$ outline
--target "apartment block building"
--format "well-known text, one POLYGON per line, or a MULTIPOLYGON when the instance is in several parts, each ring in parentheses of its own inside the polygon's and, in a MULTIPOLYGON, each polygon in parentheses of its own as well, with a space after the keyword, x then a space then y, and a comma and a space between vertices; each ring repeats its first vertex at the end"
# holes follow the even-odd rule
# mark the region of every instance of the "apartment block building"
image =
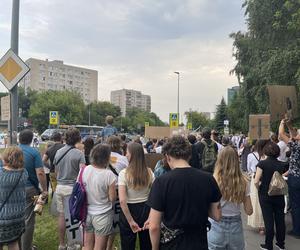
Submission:
POLYGON ((93 101, 97 101, 98 97, 98 71, 80 67, 78 67, 64 64, 63 61, 56 60, 52 61, 31 58, 26 61, 26 64, 30 67, 30 71, 20 83, 20 86, 22 86, 26 89, 30 88, 34 90, 40 91, 53 90, 69 90, 78 92, 82 97, 85 103, 89 103, 93 101))
POLYGON ((145 111, 151 112, 151 98, 149 95, 145 95, 143 94, 139 91, 127 89, 123 89, 119 90, 111 91, 111 103, 115 105, 120 107, 122 115, 122 116, 126 116, 126 111, 130 108, 135 107, 145 111))

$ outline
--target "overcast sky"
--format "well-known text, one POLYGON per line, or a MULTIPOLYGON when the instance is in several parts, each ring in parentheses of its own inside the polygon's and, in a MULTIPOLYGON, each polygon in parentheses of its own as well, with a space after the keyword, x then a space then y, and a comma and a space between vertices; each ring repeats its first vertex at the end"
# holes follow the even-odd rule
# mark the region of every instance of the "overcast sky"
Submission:
MULTIPOLYGON (((139 90, 152 96, 152 111, 158 114, 160 118, 166 121, 170 112, 177 112, 177 76, 173 71, 180 71, 180 113, 189 110, 208 111, 213 112, 223 96, 227 98, 227 88, 237 85, 237 78, 228 74, 236 62, 232 59, 232 40, 228 37, 231 32, 245 29, 244 11, 241 7, 243 0, 20 0, 21 4, 20 13, 20 29, 19 54, 24 61, 31 57, 40 59, 61 60, 68 64, 86 67, 98 70, 99 85, 98 92, 99 100, 109 100, 111 90, 123 88, 139 90)), ((12 0, 0 0, 0 57, 10 48, 10 29, 12 0)), ((5 90, 1 83, 0 90, 5 90)))

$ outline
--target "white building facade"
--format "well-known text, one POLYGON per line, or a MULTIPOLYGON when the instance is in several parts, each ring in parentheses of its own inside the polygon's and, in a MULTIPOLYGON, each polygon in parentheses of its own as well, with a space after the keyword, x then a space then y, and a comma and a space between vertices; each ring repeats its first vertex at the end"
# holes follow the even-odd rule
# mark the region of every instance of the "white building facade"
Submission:
POLYGON ((98 71, 64 64, 63 61, 55 60, 53 61, 30 58, 26 62, 30 69, 30 71, 20 83, 20 85, 26 89, 31 88, 29 89, 40 91, 38 92, 49 90, 68 90, 78 92, 81 96, 86 104, 98 100, 98 71))
POLYGON ((111 91, 111 103, 115 105, 120 107, 122 115, 123 116, 125 116, 128 109, 135 107, 145 111, 151 112, 151 98, 149 95, 145 95, 140 92, 140 91, 126 89, 123 89, 119 90, 111 91))

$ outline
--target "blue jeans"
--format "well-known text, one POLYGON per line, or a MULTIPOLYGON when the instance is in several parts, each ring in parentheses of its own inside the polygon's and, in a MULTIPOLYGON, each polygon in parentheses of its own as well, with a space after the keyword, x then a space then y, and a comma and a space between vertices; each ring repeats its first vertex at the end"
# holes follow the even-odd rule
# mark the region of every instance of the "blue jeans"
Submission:
POLYGON ((208 242, 209 250, 244 250, 245 248, 243 229, 242 223, 241 216, 234 216, 230 217, 222 217, 221 221, 217 222, 211 219, 209 219, 211 223, 211 229, 208 233, 208 242))
POLYGON ((289 174, 288 179, 289 195, 289 199, 291 207, 291 211, 293 227, 293 233, 296 235, 300 236, 300 177, 297 177, 290 175, 289 174))

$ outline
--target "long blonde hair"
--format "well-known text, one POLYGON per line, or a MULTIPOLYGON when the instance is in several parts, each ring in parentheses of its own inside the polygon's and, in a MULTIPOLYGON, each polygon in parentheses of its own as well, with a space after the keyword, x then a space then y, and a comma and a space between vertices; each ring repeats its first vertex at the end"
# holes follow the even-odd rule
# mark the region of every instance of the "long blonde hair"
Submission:
POLYGON ((133 142, 129 144, 127 149, 131 155, 128 167, 126 169, 126 177, 129 187, 135 189, 141 189, 146 187, 150 187, 151 183, 152 183, 150 173, 147 167, 145 162, 145 158, 143 148, 141 144, 134 142, 133 142))
POLYGON ((248 179, 241 171, 239 164, 239 160, 237 152, 230 146, 227 146, 219 152, 214 172, 214 177, 220 189, 222 196, 224 200, 239 204, 243 202, 245 198, 245 194, 247 186, 248 179))

